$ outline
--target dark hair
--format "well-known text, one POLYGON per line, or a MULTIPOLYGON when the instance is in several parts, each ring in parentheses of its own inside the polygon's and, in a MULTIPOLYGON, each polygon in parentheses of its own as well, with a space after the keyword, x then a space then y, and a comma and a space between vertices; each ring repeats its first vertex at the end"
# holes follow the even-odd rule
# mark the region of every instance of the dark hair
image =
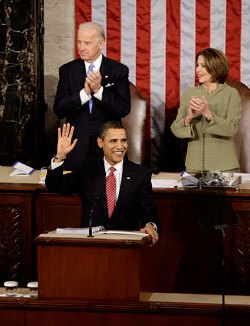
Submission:
POLYGON ((228 60, 225 54, 221 51, 217 49, 211 48, 207 48, 197 53, 196 58, 196 64, 199 56, 203 56, 204 57, 205 65, 206 69, 211 76, 211 81, 214 82, 224 83, 227 78, 229 71, 230 68, 228 60))
POLYGON ((125 127, 124 127, 120 121, 109 121, 104 123, 100 126, 99 131, 99 136, 102 140, 106 136, 108 128, 109 129, 124 129, 126 131, 125 127))

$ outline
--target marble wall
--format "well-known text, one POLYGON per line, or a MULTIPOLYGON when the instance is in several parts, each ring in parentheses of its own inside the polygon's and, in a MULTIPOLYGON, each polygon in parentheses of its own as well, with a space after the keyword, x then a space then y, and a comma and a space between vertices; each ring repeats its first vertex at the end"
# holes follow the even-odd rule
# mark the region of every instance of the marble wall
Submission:
POLYGON ((34 166, 38 165, 41 158, 42 152, 40 147, 42 142, 44 121, 43 120, 44 113, 43 96, 43 78, 41 78, 41 72, 43 72, 42 54, 43 48, 43 0, 0 0, 0 93, 0 165, 9 165, 18 160, 24 163, 34 166))
POLYGON ((53 105, 58 79, 58 69, 63 64, 74 59, 74 35, 75 31, 74 0, 0 0, 0 122, 0 165, 11 165, 17 160, 35 167, 45 164, 55 150, 57 138, 56 130, 59 122, 53 111, 53 105))
POLYGON ((56 149, 57 134, 56 131, 59 122, 53 111, 53 105, 58 79, 58 69, 63 64, 74 59, 74 35, 75 31, 74 0, 44 0, 44 24, 45 28, 44 39, 44 82, 45 100, 47 107, 45 118, 45 128, 47 144, 47 149, 48 155, 52 155, 56 149))

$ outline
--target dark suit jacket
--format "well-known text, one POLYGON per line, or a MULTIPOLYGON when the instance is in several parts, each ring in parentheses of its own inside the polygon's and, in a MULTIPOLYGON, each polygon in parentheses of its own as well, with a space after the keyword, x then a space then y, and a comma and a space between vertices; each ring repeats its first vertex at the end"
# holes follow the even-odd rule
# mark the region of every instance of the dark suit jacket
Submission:
POLYGON ((48 190, 58 192, 62 194, 69 194, 76 193, 80 195, 83 207, 83 219, 82 226, 88 226, 91 207, 95 206, 92 218, 92 225, 95 226, 103 225, 105 229, 136 230, 144 226, 149 222, 155 222, 159 228, 159 223, 152 191, 151 178, 151 171, 149 168, 124 160, 123 173, 118 200, 111 218, 108 217, 105 189, 106 176, 103 161, 98 164, 93 164, 80 170, 73 172, 69 174, 63 175, 63 166, 53 170, 49 170, 46 179, 46 185, 48 190), (96 199, 96 206, 94 203, 96 199))
POLYGON ((67 122, 70 122, 75 128, 74 138, 78 138, 78 142, 75 149, 68 155, 65 163, 66 168, 72 170, 80 167, 82 163, 86 158, 90 157, 97 158, 102 157, 103 153, 98 147, 96 142, 99 132, 99 128, 102 123, 111 120, 115 120, 119 121, 130 112, 130 93, 128 76, 129 72, 128 67, 120 63, 103 56, 100 71, 102 78, 103 93, 101 102, 93 96, 93 103, 92 114, 89 113, 89 101, 82 106, 79 93, 84 87, 86 75, 85 65, 83 60, 77 59, 61 66, 59 70, 59 80, 54 105, 54 110, 59 119, 66 118, 67 122))

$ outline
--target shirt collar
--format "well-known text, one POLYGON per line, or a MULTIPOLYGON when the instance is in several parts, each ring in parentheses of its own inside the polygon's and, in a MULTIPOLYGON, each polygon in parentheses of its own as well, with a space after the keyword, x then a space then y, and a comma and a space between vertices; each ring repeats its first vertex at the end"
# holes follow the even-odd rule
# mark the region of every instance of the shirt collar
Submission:
MULTIPOLYGON (((116 170, 117 171, 120 173, 122 173, 123 165, 123 161, 122 161, 118 163, 113 166, 116 170)), ((111 166, 104 157, 104 165, 106 176, 109 172, 109 170, 111 166)))
MULTIPOLYGON (((102 54, 100 54, 98 58, 93 62, 92 63, 94 66, 94 71, 96 71, 100 70, 100 68, 102 60, 102 54)), ((86 71, 88 71, 89 67, 91 64, 90 62, 84 61, 85 65, 86 71)))

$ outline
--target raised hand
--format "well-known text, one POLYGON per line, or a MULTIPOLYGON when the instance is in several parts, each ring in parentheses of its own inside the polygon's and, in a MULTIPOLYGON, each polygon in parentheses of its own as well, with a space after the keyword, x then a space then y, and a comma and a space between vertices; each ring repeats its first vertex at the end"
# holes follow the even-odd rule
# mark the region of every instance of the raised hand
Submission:
POLYGON ((58 128, 58 136, 57 149, 57 153, 56 157, 55 162, 60 162, 66 158, 67 154, 71 152, 75 146, 77 142, 77 139, 73 139, 75 140, 72 143, 72 139, 74 131, 74 126, 70 126, 70 123, 66 123, 68 124, 63 124, 63 126, 62 128, 58 128))

